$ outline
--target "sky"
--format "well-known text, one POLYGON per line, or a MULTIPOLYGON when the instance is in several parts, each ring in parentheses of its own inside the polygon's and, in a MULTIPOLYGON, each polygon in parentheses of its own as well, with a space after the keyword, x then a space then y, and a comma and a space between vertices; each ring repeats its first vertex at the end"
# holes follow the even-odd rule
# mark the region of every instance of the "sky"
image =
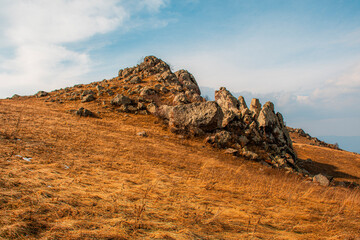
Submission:
POLYGON ((81 83, 87 83, 115 77, 119 69, 136 65, 147 55, 155 55, 171 65, 173 70, 186 69, 192 73, 206 94, 213 99, 213 93, 206 91, 224 86, 236 95, 243 94, 249 104, 252 97, 258 97, 262 103, 273 101, 277 110, 283 113, 288 126, 303 128, 313 136, 360 136, 360 0, 256 0, 137 0, 0 0, 0 98, 10 97, 14 94, 29 95, 41 90, 49 91, 81 83))

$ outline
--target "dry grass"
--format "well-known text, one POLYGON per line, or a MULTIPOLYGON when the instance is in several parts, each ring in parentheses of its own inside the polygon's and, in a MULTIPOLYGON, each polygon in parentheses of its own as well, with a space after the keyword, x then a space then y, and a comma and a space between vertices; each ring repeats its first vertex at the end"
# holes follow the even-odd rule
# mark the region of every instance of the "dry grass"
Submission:
POLYGON ((66 110, 78 108, 80 104, 75 102, 61 104, 47 103, 31 98, 23 98, 16 100, 0 100, 0 210, 0 238, 7 239, 356 239, 360 237, 360 195, 358 190, 335 187, 320 187, 294 174, 289 174, 238 158, 225 155, 221 150, 213 149, 196 139, 184 139, 170 133, 152 117, 111 112, 94 103, 81 104, 90 110, 99 112, 101 119, 81 118, 68 114, 66 110), (145 138, 135 135, 140 131, 146 131, 150 137, 145 138), (17 156, 33 158, 29 162, 17 156))

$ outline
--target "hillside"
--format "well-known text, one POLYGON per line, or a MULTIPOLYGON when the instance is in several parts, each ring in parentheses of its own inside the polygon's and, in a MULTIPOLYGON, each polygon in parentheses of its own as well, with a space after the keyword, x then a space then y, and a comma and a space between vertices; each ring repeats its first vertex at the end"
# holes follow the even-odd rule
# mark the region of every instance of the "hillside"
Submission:
MULTIPOLYGON (((0 201, 0 238, 5 239, 357 239, 360 235, 360 195, 356 183, 360 184, 360 155, 348 152, 310 144, 309 140, 292 132, 293 147, 298 159, 298 164, 312 175, 320 173, 335 177, 330 187, 324 187, 312 181, 310 177, 286 167, 279 168, 264 161, 252 161, 240 154, 233 156, 224 149, 205 142, 203 138, 196 135, 188 135, 180 131, 170 131, 168 123, 148 113, 152 106, 141 107, 146 111, 124 109, 120 112, 110 104, 115 95, 100 95, 101 100, 82 101, 75 90, 80 88, 84 91, 99 88, 97 83, 26 97, 17 97, 0 101, 0 154, 1 164, 0 184, 1 188, 0 201), (95 117, 84 117, 84 112, 75 111, 81 107, 91 110, 95 117)), ((107 80, 108 89, 121 94, 132 89, 118 89, 118 79, 107 80)), ((167 93, 159 98, 152 96, 155 102, 174 102, 170 85, 167 93)), ((142 85, 150 85, 155 78, 151 76, 142 81, 142 85)))

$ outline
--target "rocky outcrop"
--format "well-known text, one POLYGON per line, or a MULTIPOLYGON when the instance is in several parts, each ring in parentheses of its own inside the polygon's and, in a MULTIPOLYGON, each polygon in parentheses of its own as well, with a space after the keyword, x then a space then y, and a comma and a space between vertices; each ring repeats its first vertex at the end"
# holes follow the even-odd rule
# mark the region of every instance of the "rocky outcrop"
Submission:
POLYGON ((338 150, 343 150, 339 148, 338 144, 330 144, 320 140, 321 139, 315 138, 317 137, 312 137, 310 134, 306 133, 303 129, 299 128, 295 128, 287 127, 287 128, 290 133, 297 134, 297 135, 305 138, 309 140, 311 142, 308 144, 318 146, 325 147, 338 150))
POLYGON ((185 135, 201 136, 209 144, 218 148, 231 149, 230 153, 253 160, 258 160, 276 167, 285 167, 296 169, 296 156, 293 150, 288 131, 285 126, 282 115, 275 112, 275 107, 270 101, 261 106, 259 99, 252 99, 248 109, 245 99, 240 96, 237 100, 224 86, 215 92, 215 101, 207 101, 201 97, 200 89, 193 75, 186 70, 172 71, 169 65, 160 59, 153 56, 144 57, 143 62, 134 67, 122 69, 118 72, 118 76, 111 79, 85 85, 77 85, 72 88, 54 91, 50 95, 48 101, 53 102, 61 102, 57 99, 66 99, 70 101, 82 101, 90 105, 95 103, 115 112, 122 112, 138 114, 151 114, 163 120, 168 126, 171 131, 185 135))
POLYGON ((175 131, 180 130, 194 130, 207 132, 208 131, 212 131, 220 127, 222 122, 223 114, 220 107, 218 106, 216 102, 209 101, 201 103, 181 104, 172 108, 169 113, 169 127, 175 131))

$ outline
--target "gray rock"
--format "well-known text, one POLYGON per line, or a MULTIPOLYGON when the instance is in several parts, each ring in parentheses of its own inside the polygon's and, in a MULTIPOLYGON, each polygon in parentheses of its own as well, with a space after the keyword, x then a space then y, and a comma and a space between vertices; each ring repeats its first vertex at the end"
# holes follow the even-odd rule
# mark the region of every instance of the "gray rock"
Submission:
POLYGON ((170 127, 177 129, 185 129, 193 127, 199 128, 204 131, 211 131, 217 128, 221 127, 222 120, 223 116, 221 109, 216 102, 209 101, 207 102, 178 105, 173 108, 169 115, 170 121, 169 123, 170 127))
POLYGON ((242 111, 246 109, 248 109, 247 105, 243 96, 239 96, 238 100, 239 104, 239 110, 242 111))
POLYGON ((317 182, 318 183, 322 186, 329 186, 330 182, 328 178, 325 176, 321 174, 318 174, 313 177, 313 182, 317 182))
POLYGON ((173 104, 175 105, 184 104, 188 103, 188 100, 185 94, 184 93, 180 93, 176 95, 173 100, 173 104))
POLYGON ((156 111, 155 115, 160 118, 169 120, 170 118, 170 114, 173 108, 173 106, 163 105, 161 105, 156 111))
POLYGON ((221 130, 223 131, 218 132, 212 136, 206 138, 206 142, 213 144, 218 147, 220 148, 224 148, 230 146, 232 139, 232 138, 231 134, 227 131, 221 130))
POLYGON ((215 91, 215 100, 221 108, 223 112, 224 116, 222 124, 222 127, 226 127, 231 121, 233 121, 236 117, 240 119, 241 113, 239 109, 239 104, 238 100, 234 97, 232 95, 226 88, 222 87, 219 89, 221 90, 215 91))
POLYGON ((188 90, 193 91, 198 94, 201 95, 200 89, 195 79, 192 74, 185 70, 180 70, 176 72, 175 73, 175 74, 183 88, 187 89, 188 90))
POLYGON ((149 113, 154 114, 157 112, 157 108, 156 104, 152 103, 151 103, 149 104, 148 104, 146 108, 149 113))
POLYGON ((122 106, 120 105, 126 106, 130 104, 131 104, 131 99, 121 94, 117 94, 111 101, 111 104, 117 106, 122 106))
POLYGON ((259 125, 259 127, 266 127, 270 126, 279 125, 278 119, 274 111, 274 106, 272 102, 266 102, 261 110, 257 119, 257 121, 259 125))
POLYGON ((259 99, 255 98, 253 98, 250 105, 250 112, 251 110, 254 114, 256 118, 261 110, 261 105, 259 101, 259 99))
POLYGON ((84 102, 82 103, 86 102, 90 102, 95 100, 96 99, 94 95, 92 94, 88 94, 90 95, 87 95, 83 97, 81 102, 84 102))

